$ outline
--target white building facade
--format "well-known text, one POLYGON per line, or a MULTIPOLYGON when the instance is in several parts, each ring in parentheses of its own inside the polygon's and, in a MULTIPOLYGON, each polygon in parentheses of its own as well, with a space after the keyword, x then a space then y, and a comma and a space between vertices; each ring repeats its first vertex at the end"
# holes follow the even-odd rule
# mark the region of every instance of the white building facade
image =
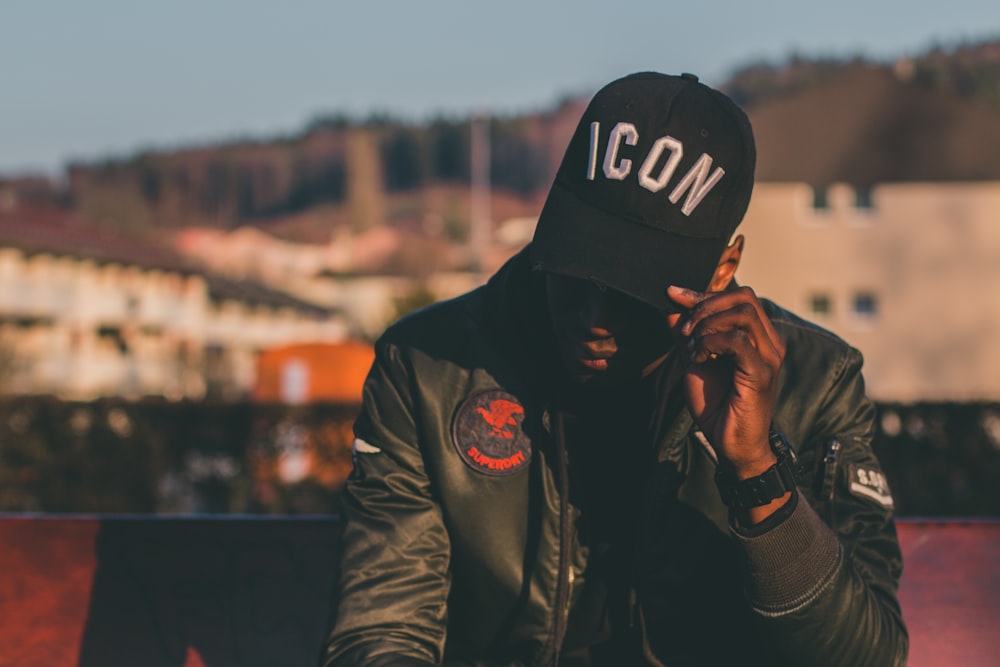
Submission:
POLYGON ((74 245, 59 240, 58 232, 13 210, 0 211, 0 393, 8 395, 43 394, 74 400, 89 400, 110 395, 137 398, 155 396, 171 399, 240 398, 249 394, 254 384, 257 352, 267 347, 307 342, 337 342, 347 337, 347 326, 338 315, 265 288, 249 289, 190 268, 164 255, 164 261, 149 260, 140 253, 131 262, 126 256, 111 258, 98 237, 74 245))
POLYGON ((756 186, 750 208, 740 230, 748 240, 738 280, 765 296, 835 332, 863 351, 866 360, 865 373, 871 395, 877 400, 893 402, 940 401, 1000 401, 1000 182, 974 183, 917 183, 883 184, 866 191, 839 184, 818 192, 804 184, 761 183, 756 186))

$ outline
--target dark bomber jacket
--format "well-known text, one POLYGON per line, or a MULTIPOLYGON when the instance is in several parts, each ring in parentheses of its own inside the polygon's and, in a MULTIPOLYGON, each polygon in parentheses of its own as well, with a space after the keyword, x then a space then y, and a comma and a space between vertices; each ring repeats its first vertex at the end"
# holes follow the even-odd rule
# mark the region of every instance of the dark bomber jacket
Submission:
POLYGON ((540 280, 521 252, 482 288, 403 319, 383 334, 364 390, 363 409, 355 427, 355 470, 344 491, 345 533, 335 622, 324 653, 323 665, 526 665, 571 664, 895 666, 905 664, 908 640, 895 593, 903 564, 892 519, 892 502, 870 445, 874 410, 864 391, 860 354, 836 337, 765 301, 765 309, 787 346, 773 422, 799 453, 798 491, 787 505, 763 524, 744 530, 731 521, 714 482, 715 457, 681 402, 669 409, 658 428, 637 427, 628 410, 602 422, 586 409, 568 410, 555 375, 540 280))

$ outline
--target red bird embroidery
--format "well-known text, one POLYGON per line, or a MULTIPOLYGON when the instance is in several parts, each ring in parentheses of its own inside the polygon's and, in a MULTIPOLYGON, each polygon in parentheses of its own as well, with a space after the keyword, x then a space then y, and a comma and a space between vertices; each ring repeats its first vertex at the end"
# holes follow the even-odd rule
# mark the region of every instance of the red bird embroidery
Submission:
POLYGON ((523 414, 524 411, 522 406, 514 402, 506 400, 498 399, 490 402, 488 411, 482 407, 476 407, 477 411, 491 427, 491 436, 509 439, 513 438, 513 434, 503 427, 516 425, 517 422, 513 419, 512 415, 523 414))

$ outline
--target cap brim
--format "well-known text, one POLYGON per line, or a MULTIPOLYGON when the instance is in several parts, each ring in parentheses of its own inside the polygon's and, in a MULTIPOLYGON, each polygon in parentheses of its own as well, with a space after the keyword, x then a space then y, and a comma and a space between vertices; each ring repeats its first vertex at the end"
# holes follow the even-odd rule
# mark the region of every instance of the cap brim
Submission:
POLYGON ((557 182, 552 187, 542 211, 530 251, 533 266, 544 271, 598 282, 646 303, 664 312, 678 312, 678 308, 666 295, 666 289, 670 284, 700 291, 706 291, 728 239, 709 239, 689 237, 668 232, 610 214, 583 201, 557 182))

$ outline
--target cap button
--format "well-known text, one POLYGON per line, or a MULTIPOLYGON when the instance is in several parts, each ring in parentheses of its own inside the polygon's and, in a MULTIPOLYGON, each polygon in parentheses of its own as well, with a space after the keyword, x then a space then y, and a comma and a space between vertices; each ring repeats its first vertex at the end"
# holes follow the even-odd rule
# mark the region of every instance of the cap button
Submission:
POLYGON ((680 75, 681 78, 695 83, 699 81, 698 76, 694 74, 685 72, 680 75))

